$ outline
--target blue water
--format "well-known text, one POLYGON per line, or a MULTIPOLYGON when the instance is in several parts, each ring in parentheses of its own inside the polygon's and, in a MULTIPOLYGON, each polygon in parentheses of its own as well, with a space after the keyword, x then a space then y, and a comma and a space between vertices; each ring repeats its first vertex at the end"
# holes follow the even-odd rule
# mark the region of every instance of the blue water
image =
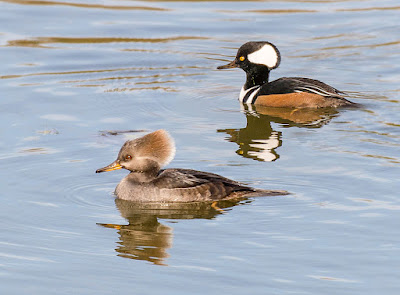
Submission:
POLYGON ((399 186, 400 146, 399 97, 400 61, 399 9, 397 1, 233 1, 177 1, 107 1, 95 5, 93 1, 39 1, 9 0, 0 2, 0 85, 1 89, 0 112, 0 173, 2 193, 0 212, 0 290, 1 294, 214 294, 398 294, 400 289, 399 186), (254 198, 237 203, 223 202, 218 210, 206 205, 170 206, 133 206, 129 203, 114 201, 113 190, 126 171, 95 174, 95 170, 114 161, 123 142, 160 128, 168 130, 176 140, 177 155, 168 167, 189 168, 217 173, 259 188, 289 190, 293 195, 273 198, 254 198), (298 112, 295 116, 266 109, 245 109, 236 101, 245 76, 239 69, 219 71, 215 68, 232 60, 239 46, 248 40, 267 40, 279 47, 283 62, 271 75, 272 80, 284 76, 300 76, 316 78, 349 93, 349 99, 362 105, 361 109, 333 112, 298 112))

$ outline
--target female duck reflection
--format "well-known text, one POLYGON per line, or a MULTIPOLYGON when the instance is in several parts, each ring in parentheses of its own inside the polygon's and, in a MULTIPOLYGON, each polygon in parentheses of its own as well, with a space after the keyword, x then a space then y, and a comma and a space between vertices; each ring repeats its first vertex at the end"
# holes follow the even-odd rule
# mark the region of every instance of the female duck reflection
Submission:
POLYGON ((128 225, 110 224, 98 224, 104 227, 117 229, 119 236, 119 241, 116 250, 118 256, 131 259, 148 261, 157 265, 167 265, 166 260, 169 256, 168 251, 173 245, 173 228, 165 224, 160 223, 157 219, 167 219, 171 220, 184 219, 212 219, 216 216, 222 213, 221 209, 225 210, 230 207, 237 205, 251 202, 251 200, 227 200, 218 202, 218 208, 210 206, 209 203, 203 202, 171 203, 158 203, 134 202, 116 198, 115 201, 117 207, 123 217, 128 220, 128 225))
POLYGON ((230 135, 228 141, 237 143, 239 147, 236 153, 246 158, 251 158, 260 161, 274 161, 280 157, 276 149, 282 145, 281 133, 272 129, 271 122, 281 124, 287 127, 320 128, 327 123, 339 113, 334 109, 302 109, 276 108, 257 106, 242 105, 247 120, 247 124, 245 128, 235 129, 218 129, 217 132, 226 133, 230 135))

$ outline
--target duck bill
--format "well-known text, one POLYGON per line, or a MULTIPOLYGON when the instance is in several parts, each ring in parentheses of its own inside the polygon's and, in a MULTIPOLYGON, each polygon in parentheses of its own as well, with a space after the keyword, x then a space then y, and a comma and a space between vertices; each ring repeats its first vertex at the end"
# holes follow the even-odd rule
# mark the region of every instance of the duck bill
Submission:
POLYGON ((119 161, 114 161, 114 162, 107 166, 96 170, 96 173, 106 172, 120 169, 124 168, 119 164, 119 161))
POLYGON ((218 65, 217 69, 225 69, 236 68, 240 66, 236 63, 236 60, 233 60, 233 61, 225 65, 219 66, 218 65))

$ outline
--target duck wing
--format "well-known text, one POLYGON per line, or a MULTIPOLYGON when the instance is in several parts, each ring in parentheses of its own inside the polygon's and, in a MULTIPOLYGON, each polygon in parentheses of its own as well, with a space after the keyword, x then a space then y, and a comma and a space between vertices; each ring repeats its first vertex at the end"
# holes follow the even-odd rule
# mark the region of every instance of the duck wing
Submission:
POLYGON ((284 191, 270 191, 258 190, 240 183, 216 174, 212 173, 188 169, 168 169, 161 171, 157 179, 157 186, 161 188, 163 192, 172 195, 179 195, 182 202, 183 201, 213 201, 228 198, 240 197, 249 194, 249 196, 288 194, 284 191))
POLYGON ((331 97, 335 98, 344 99, 343 92, 318 80, 306 78, 298 77, 283 77, 271 82, 266 85, 267 87, 264 91, 269 92, 261 94, 280 94, 297 92, 306 92, 316 94, 325 97, 331 97))

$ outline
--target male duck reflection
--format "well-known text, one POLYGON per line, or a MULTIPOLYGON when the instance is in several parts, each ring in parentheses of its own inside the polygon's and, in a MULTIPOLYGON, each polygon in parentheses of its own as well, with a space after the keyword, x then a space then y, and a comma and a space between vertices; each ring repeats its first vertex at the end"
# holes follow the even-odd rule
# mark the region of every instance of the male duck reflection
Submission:
POLYGON ((220 66, 216 69, 223 69, 239 67, 245 71, 247 76, 246 82, 241 90, 239 100, 243 103, 260 105, 272 107, 311 108, 337 107, 348 106, 355 106, 356 104, 347 100, 342 96, 342 92, 320 81, 308 78, 294 77, 284 77, 268 83, 270 71, 278 67, 280 63, 280 53, 276 46, 271 43, 263 41, 258 42, 248 42, 244 44, 239 48, 235 59, 227 65, 220 66))
POLYGON ((123 168, 131 171, 117 186, 115 190, 116 197, 121 199, 140 202, 188 202, 211 201, 244 197, 261 196, 282 195, 289 194, 285 191, 279 190, 261 190, 242 185, 238 182, 231 180, 216 174, 188 169, 160 169, 171 161, 175 154, 175 148, 174 141, 165 130, 159 130, 139 138, 125 142, 118 154, 117 160, 105 167, 97 170, 96 173, 115 170, 123 168))

